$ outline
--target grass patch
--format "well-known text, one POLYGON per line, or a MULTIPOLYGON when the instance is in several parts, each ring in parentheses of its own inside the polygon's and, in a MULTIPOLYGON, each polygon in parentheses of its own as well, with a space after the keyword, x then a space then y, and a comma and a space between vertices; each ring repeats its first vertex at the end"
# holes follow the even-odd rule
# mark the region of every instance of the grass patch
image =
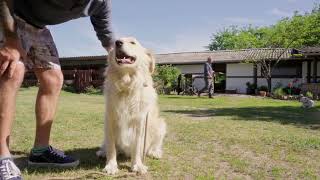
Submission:
MULTIPOLYGON (((211 99, 186 96, 159 96, 161 115, 165 118, 168 125, 168 132, 164 146, 164 158, 160 160, 147 159, 146 163, 149 167, 149 174, 142 177, 133 176, 130 172, 130 161, 125 158, 119 158, 120 173, 118 178, 122 179, 126 178, 181 179, 249 179, 320 179, 320 173, 320 112, 319 101, 316 108, 308 109, 302 109, 299 102, 293 101, 286 101, 249 97, 241 97, 221 96, 211 99)), ((94 171, 101 171, 106 161, 95 157, 95 153, 103 139, 103 126, 104 100, 102 95, 75 94, 67 92, 62 92, 58 111, 52 131, 51 144, 81 159, 80 167, 69 170, 35 169, 26 168, 26 158, 33 143, 35 128, 35 122, 34 107, 37 88, 29 88, 20 90, 17 102, 17 114, 12 135, 11 149, 26 179, 43 179, 49 177, 74 177, 94 171)), ((97 175, 84 178, 111 179, 116 177, 105 177, 97 175)))

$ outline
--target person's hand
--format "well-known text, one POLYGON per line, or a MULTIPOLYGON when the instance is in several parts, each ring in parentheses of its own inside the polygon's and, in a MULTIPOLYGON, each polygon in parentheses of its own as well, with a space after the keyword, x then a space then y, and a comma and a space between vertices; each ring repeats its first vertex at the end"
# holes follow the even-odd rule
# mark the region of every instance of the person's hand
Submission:
POLYGON ((2 48, 0 50, 0 77, 7 73, 7 75, 10 79, 12 77, 18 62, 21 59, 25 59, 26 55, 26 53, 21 46, 20 42, 14 41, 9 41, 11 42, 6 42, 2 48))
POLYGON ((103 47, 107 50, 108 54, 113 50, 113 46, 109 46, 111 47, 103 47))

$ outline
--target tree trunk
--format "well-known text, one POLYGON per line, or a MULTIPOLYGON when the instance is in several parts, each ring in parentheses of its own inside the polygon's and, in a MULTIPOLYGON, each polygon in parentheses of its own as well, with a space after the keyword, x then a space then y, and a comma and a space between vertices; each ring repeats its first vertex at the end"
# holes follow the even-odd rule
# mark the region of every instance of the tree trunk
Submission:
POLYGON ((267 81, 268 85, 268 92, 271 93, 271 89, 272 83, 271 85, 272 81, 271 83, 272 72, 270 71, 272 71, 271 66, 271 61, 269 61, 268 64, 268 77, 267 81))
POLYGON ((268 92, 271 93, 272 83, 271 85, 272 81, 271 83, 271 77, 268 77, 267 80, 268 88, 268 92))

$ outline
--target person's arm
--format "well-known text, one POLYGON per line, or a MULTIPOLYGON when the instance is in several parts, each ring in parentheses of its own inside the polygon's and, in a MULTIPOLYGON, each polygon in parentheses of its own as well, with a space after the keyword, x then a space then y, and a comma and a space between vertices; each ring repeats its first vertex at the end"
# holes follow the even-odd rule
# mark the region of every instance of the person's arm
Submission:
POLYGON ((114 43, 114 36, 113 31, 111 27, 111 4, 110 0, 105 0, 103 4, 101 6, 90 18, 93 25, 94 29, 96 32, 98 38, 101 42, 102 46, 109 52, 113 47, 114 43))
POLYGON ((8 77, 12 77, 13 74, 18 60, 25 54, 21 47, 20 41, 18 36, 14 18, 13 18, 12 14, 13 8, 13 0, 0 0, 0 22, 3 29, 4 40, 5 40, 3 47, 0 50, 0 76, 1 76, 6 72, 8 72, 8 77))
POLYGON ((211 71, 210 66, 207 62, 206 65, 206 73, 208 76, 208 77, 212 78, 212 74, 211 71))
POLYGON ((3 28, 5 38, 9 40, 17 41, 18 40, 18 36, 17 36, 15 24, 14 19, 12 16, 13 2, 13 0, 0 0, 0 12, 1 24, 3 28))

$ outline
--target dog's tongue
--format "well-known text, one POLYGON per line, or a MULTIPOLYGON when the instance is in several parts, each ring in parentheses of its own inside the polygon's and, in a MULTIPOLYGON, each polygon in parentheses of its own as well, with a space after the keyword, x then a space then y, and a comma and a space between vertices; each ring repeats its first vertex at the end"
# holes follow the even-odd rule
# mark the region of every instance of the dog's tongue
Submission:
POLYGON ((127 58, 125 57, 121 59, 118 60, 122 63, 125 64, 131 64, 132 63, 131 58, 127 58))

